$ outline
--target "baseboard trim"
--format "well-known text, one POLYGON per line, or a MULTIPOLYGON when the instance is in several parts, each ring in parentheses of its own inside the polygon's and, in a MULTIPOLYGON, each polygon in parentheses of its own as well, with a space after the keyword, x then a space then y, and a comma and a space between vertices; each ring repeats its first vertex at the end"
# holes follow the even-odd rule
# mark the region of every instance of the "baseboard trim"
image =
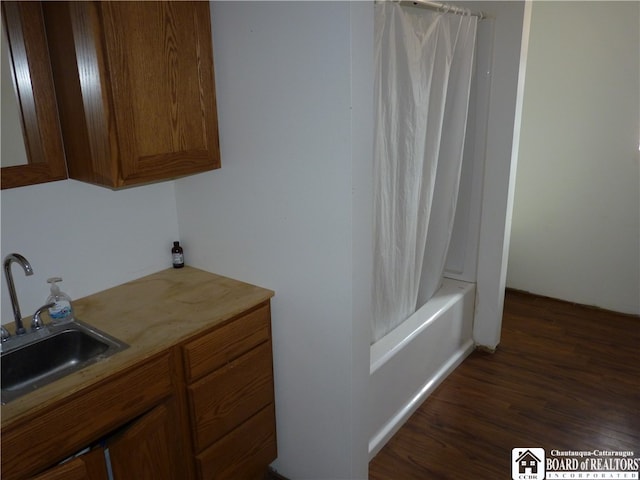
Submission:
POLYGON ((636 319, 640 319, 640 315, 612 310, 594 305, 584 304, 571 301, 543 295, 524 290, 516 289, 517 288, 508 287, 504 291, 507 293, 539 299, 546 302, 555 302, 562 305, 573 307, 577 307, 595 311, 596 312, 600 312, 604 314, 611 314, 624 316, 636 319))
POLYGON ((280 474, 275 470, 271 467, 269 467, 267 472, 264 477, 264 480, 290 480, 287 478, 280 474))

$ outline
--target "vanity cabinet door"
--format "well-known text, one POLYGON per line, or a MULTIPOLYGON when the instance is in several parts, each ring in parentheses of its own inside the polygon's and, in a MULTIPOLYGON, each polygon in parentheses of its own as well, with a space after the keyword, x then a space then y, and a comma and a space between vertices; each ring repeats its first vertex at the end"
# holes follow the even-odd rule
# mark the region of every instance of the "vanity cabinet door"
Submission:
POLYGON ((209 2, 118 2, 44 2, 44 13, 69 174, 71 178, 115 188, 172 178, 219 168, 220 162, 209 2))
POLYGON ((33 478, 33 480, 86 480, 89 478, 87 472, 84 462, 80 459, 75 459, 65 464, 56 466, 33 478))
POLYGON ((33 480, 108 480, 107 463, 110 464, 114 480, 142 479, 169 480, 180 478, 185 471, 176 442, 175 420, 171 417, 172 400, 168 400, 126 426, 107 441, 108 449, 108 462, 104 451, 100 446, 87 453, 49 469, 35 477, 33 480))
POLYGON ((120 434, 109 442, 109 456, 114 480, 141 479, 168 480, 179 478, 183 470, 178 467, 181 460, 176 457, 176 448, 174 447, 177 437, 174 430, 170 412, 166 405, 160 405, 130 425, 120 434))
POLYGON ((62 464, 51 468, 33 478, 32 480, 107 480, 108 476, 106 468, 103 449, 98 448, 90 451, 89 452, 62 464))

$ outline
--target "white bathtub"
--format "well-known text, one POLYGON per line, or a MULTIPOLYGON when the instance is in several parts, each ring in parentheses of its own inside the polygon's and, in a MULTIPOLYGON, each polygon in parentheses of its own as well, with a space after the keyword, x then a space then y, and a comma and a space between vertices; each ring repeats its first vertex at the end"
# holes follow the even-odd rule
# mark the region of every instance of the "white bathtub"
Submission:
POLYGON ((442 286, 428 302, 402 324, 371 346, 370 355, 369 458, 374 456, 449 373, 453 371, 475 347, 472 337, 475 296, 475 284, 445 278, 442 286))

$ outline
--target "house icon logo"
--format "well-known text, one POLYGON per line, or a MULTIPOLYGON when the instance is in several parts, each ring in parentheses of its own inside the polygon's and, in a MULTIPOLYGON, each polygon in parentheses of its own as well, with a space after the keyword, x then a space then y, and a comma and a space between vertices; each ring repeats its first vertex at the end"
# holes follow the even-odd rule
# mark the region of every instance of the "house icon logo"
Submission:
POLYGON ((544 480, 545 476, 545 451, 541 448, 512 448, 512 480, 544 480))

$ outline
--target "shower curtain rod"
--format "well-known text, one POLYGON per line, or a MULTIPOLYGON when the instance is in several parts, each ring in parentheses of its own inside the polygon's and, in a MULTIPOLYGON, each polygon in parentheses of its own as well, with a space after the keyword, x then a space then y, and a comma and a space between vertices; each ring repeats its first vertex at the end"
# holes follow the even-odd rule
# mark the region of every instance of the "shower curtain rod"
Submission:
POLYGON ((469 14, 473 16, 479 17, 480 21, 488 17, 481 11, 474 11, 462 8, 453 5, 427 0, 391 0, 402 5, 411 5, 436 10, 443 13, 451 13, 464 15, 465 14, 469 14))

